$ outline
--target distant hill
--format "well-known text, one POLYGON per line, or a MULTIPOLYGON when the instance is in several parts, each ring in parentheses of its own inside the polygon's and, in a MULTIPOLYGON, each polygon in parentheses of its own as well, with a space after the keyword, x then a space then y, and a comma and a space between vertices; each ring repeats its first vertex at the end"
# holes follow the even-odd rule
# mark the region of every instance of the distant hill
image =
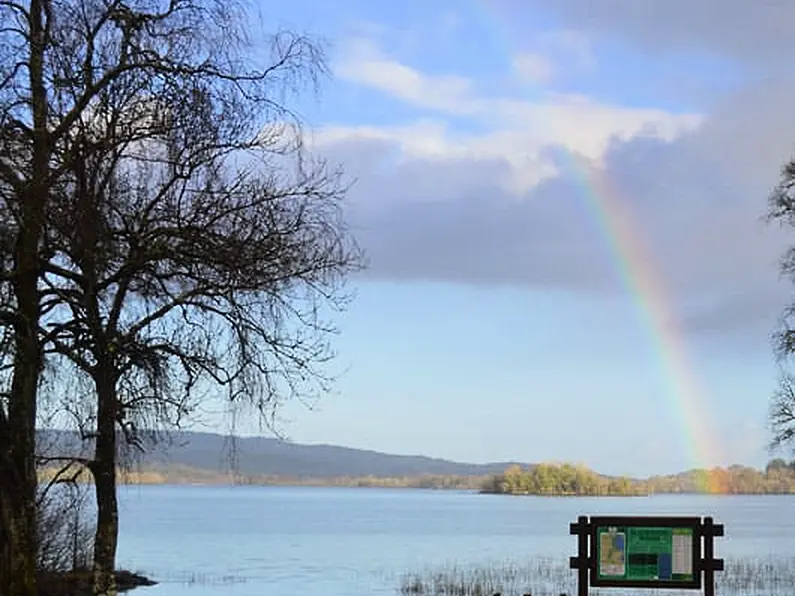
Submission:
MULTIPOLYGON (((239 437, 234 440, 234 467, 241 475, 323 479, 328 478, 373 476, 383 478, 430 475, 459 476, 484 476, 501 473, 514 462, 499 462, 484 464, 463 463, 423 456, 397 455, 339 446, 298 444, 267 437, 239 437)), ((177 465, 197 469, 220 471, 229 470, 232 461, 229 437, 213 433, 179 432, 171 436, 170 445, 145 454, 141 462, 145 466, 177 465)), ((59 444, 72 446, 66 450, 76 449, 78 442, 74 434, 61 431, 40 431, 40 445, 59 444)))

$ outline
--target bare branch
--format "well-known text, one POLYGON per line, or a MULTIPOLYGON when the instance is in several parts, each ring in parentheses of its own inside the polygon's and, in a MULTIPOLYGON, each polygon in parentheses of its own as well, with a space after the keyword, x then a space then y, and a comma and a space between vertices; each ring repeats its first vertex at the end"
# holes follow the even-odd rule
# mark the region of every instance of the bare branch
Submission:
MULTIPOLYGON (((795 329, 793 325, 795 318, 795 304, 791 304, 784 310, 779 323, 779 329, 774 336, 774 352, 782 368, 779 380, 779 387, 772 397, 769 414, 773 436, 770 447, 776 449, 788 444, 795 446, 795 381, 787 369, 788 361, 795 353, 795 329)), ((795 161, 790 161, 782 167, 780 181, 769 196, 767 220, 791 227, 795 225, 795 161)), ((780 263, 780 274, 795 281, 795 248, 791 247, 783 254, 780 263)))

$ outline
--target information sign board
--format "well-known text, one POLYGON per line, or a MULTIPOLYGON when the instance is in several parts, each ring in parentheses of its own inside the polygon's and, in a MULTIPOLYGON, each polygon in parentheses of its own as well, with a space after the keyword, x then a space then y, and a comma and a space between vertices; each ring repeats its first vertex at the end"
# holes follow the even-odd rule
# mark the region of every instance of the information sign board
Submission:
POLYGON ((627 587, 682 588, 701 589, 701 575, 699 567, 701 552, 700 518, 666 517, 591 517, 591 542, 595 565, 591 567, 591 585, 595 587, 627 587))

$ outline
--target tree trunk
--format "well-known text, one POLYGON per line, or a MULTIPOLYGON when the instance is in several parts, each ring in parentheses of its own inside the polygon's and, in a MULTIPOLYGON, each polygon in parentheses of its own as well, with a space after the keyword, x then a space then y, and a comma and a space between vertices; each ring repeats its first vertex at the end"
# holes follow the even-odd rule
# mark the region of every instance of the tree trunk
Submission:
POLYGON ((25 250, 30 244, 32 234, 20 233, 16 250, 17 278, 14 285, 21 319, 15 327, 15 350, 13 375, 7 415, 3 415, 0 424, 0 519, 4 527, 0 535, 0 586, 15 596, 28 596, 36 594, 35 576, 36 568, 36 501, 35 436, 36 400, 41 361, 41 351, 37 333, 37 325, 39 312, 37 289, 36 254, 25 250))
MULTIPOLYGON (((35 579, 36 563, 35 489, 35 474, 31 485, 28 468, 33 466, 24 455, 25 443, 19 439, 26 433, 17 431, 13 432, 8 428, 1 429, 0 448, 0 584, 4 593, 22 596, 35 596, 37 592, 35 579)), ((13 420, 17 417, 9 416, 9 420, 13 420)))
POLYGON ((4 528, 0 535, 0 590, 12 596, 36 596, 36 556, 37 552, 36 509, 35 429, 38 385, 42 362, 42 352, 38 334, 40 311, 38 291, 39 263, 39 245, 43 230, 45 205, 48 197, 49 160, 50 152, 49 142, 47 93, 44 83, 44 59, 47 42, 46 9, 41 0, 31 0, 28 10, 30 45, 27 67, 30 87, 33 131, 30 174, 24 194, 18 195, 20 220, 19 230, 14 247, 13 288, 16 301, 16 311, 13 374, 7 414, 0 417, 0 518, 4 528))
POLYGON ((9 432, 6 413, 1 403, 0 405, 0 585, 8 585, 13 575, 12 570, 12 557, 11 552, 12 544, 11 529, 13 522, 13 505, 10 499, 12 494, 11 487, 15 485, 10 460, 10 451, 9 432))
POLYGON ((115 377, 100 364, 95 380, 97 392, 97 435, 94 458, 92 469, 94 478, 97 507, 97 527, 95 537, 93 566, 94 576, 94 595, 99 596, 116 596, 115 577, 115 562, 118 533, 118 510, 116 488, 116 438, 115 433, 116 413, 115 377))

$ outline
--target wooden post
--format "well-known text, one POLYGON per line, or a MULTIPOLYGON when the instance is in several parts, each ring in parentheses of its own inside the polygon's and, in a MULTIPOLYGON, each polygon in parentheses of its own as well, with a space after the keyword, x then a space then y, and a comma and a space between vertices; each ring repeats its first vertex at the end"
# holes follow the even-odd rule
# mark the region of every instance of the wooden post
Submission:
POLYGON ((714 558, 714 537, 719 537, 724 535, 724 527, 720 524, 714 524, 713 517, 705 517, 702 527, 702 531, 704 542, 703 558, 701 564, 703 570, 704 592, 704 596, 715 596, 715 571, 719 571, 723 570, 723 560, 714 558))
POLYGON ((581 529, 578 538, 578 555, 581 560, 581 565, 578 571, 578 596, 588 596, 589 589, 589 568, 590 568, 589 543, 590 525, 587 516, 580 516, 578 519, 581 529))
POLYGON ((570 525, 570 534, 578 536, 578 556, 570 558, 570 568, 577 570, 578 574, 577 596, 588 596, 589 586, 589 572, 592 564, 589 554, 590 522, 587 516, 579 516, 577 522, 570 525))

